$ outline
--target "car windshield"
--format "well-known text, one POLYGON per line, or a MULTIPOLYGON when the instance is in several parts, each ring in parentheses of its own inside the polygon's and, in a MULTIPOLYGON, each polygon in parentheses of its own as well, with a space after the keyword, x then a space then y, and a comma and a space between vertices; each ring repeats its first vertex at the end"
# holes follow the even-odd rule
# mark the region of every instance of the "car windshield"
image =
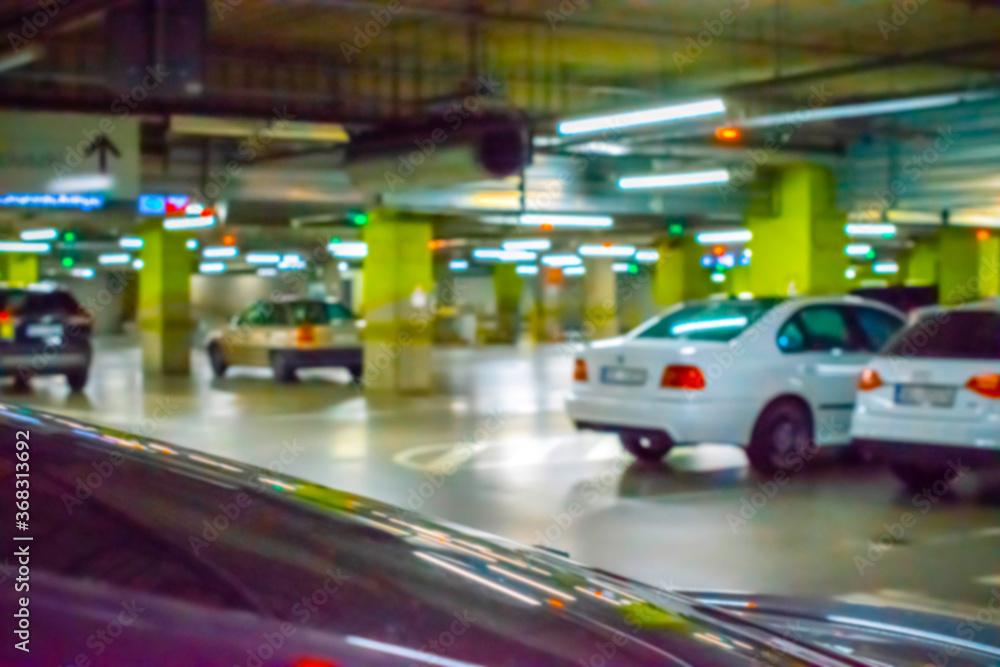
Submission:
POLYGON ((307 324, 326 324, 329 320, 327 312, 326 304, 320 301, 296 301, 288 304, 288 311, 291 316, 291 320, 294 325, 307 324))
POLYGON ((354 317, 350 310, 341 304, 337 303, 326 303, 327 316, 329 320, 348 319, 353 319, 354 317))
POLYGON ((883 354, 887 356, 897 356, 911 358, 974 359, 1000 360, 1000 312, 984 310, 953 310, 924 315, 894 338, 889 344, 883 354))
POLYGON ((637 338, 682 339, 725 342, 733 339, 781 301, 778 299, 751 299, 747 300, 709 301, 693 303, 666 315, 637 334, 637 338))
POLYGON ((77 302, 69 293, 60 291, 46 292, 37 292, 22 290, 10 290, 0 294, 0 310, 6 310, 25 315, 48 314, 74 314, 78 312, 79 306, 77 302))

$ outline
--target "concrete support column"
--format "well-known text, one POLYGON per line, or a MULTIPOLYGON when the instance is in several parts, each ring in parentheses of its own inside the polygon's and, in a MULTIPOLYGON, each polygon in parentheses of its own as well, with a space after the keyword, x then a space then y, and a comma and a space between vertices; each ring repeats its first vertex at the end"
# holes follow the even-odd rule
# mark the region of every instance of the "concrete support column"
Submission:
POLYGON ((147 222, 140 231, 145 244, 140 254, 145 264, 139 278, 138 324, 141 336, 144 372, 184 375, 190 373, 190 353, 192 324, 190 314, 190 280, 196 256, 185 248, 186 234, 163 230, 161 220, 147 222))
POLYGON ((517 343, 520 330, 520 307, 523 285, 522 277, 516 273, 516 265, 503 263, 495 265, 493 274, 494 286, 497 308, 497 321, 496 342, 509 343, 517 343))
POLYGON ((431 390, 432 384, 431 348, 433 325, 430 303, 434 292, 433 257, 429 244, 432 239, 432 225, 426 216, 414 216, 381 209, 372 212, 363 233, 368 246, 368 254, 365 262, 363 286, 364 317, 367 323, 364 332, 364 371, 363 380, 366 390, 392 392, 418 392, 431 390))
POLYGON ((1000 237, 994 232, 986 239, 979 241, 979 274, 981 286, 980 297, 993 297, 1000 296, 1000 237))
POLYGON ((910 286, 918 286, 923 287, 937 285, 939 276, 940 252, 939 236, 935 234, 918 240, 912 249, 907 252, 900 262, 900 274, 903 278, 903 284, 910 286))
POLYGON ((790 294, 827 294, 844 292, 847 288, 845 273, 849 261, 844 253, 846 214, 835 209, 835 178, 828 168, 813 164, 796 164, 778 168, 772 191, 773 209, 768 216, 751 211, 746 214, 746 225, 754 234, 749 246, 753 252, 749 275, 749 290, 758 296, 782 296, 790 294))
POLYGON ((977 300, 980 295, 980 251, 975 229, 966 227, 949 227, 942 228, 939 234, 940 261, 939 270, 939 300, 944 305, 957 304, 977 300))
POLYGON ((678 238, 661 238, 654 244, 660 256, 655 266, 652 283, 653 296, 656 303, 662 306, 671 306, 681 301, 706 297, 713 291, 708 270, 700 265, 700 260, 703 250, 691 236, 678 238))
POLYGON ((586 272, 583 277, 584 299, 584 333, 590 341, 613 337, 619 335, 619 322, 617 309, 616 276, 612 270, 613 258, 588 258, 584 260, 586 272))
POLYGON ((0 281, 5 282, 12 286, 21 287, 38 282, 39 276, 38 267, 39 255, 27 253, 5 253, 0 255, 0 281))

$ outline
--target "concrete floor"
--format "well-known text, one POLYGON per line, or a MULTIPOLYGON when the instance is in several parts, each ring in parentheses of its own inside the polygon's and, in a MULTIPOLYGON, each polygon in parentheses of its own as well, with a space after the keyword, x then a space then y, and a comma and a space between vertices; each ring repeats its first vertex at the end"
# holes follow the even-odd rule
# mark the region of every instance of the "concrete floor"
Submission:
POLYGON ((622 452, 614 436, 574 432, 561 403, 570 386, 572 358, 551 347, 532 349, 436 350, 435 361, 439 394, 420 397, 365 397, 346 384, 347 376, 336 370, 308 372, 298 384, 276 387, 268 370, 233 369, 225 380, 212 380, 204 355, 197 351, 191 378, 143 378, 138 348, 107 341, 97 354, 85 396, 71 396, 62 378, 38 379, 28 395, 3 386, 2 398, 264 466, 275 463, 291 474, 528 543, 545 542, 580 561, 654 584, 767 592, 833 595, 844 599, 873 600, 966 615, 980 610, 1000 583, 1000 503, 981 490, 996 485, 966 476, 957 497, 913 501, 887 472, 876 467, 844 467, 828 462, 798 474, 769 498, 747 472, 742 451, 717 445, 675 449, 665 466, 638 465, 622 452), (882 537, 880 548, 870 546, 907 512, 916 518, 897 538, 882 537), (741 524, 738 520, 744 501, 760 507, 741 524))

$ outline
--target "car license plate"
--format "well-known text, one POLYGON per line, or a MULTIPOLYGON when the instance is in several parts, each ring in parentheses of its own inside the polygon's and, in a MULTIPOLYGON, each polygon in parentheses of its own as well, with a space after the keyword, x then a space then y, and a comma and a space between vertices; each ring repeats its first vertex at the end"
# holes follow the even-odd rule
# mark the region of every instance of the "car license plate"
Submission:
POLYGON ((47 339, 62 338, 64 331, 62 324, 47 324, 43 325, 37 324, 29 324, 26 329, 26 333, 29 338, 43 338, 47 339))
POLYGON ((643 369, 639 369, 623 367, 604 367, 602 370, 602 382, 610 384, 633 385, 640 385, 645 383, 646 379, 646 371, 643 369))
POLYGON ((951 387, 928 385, 904 385, 897 385, 896 396, 896 403, 902 405, 908 405, 932 407, 953 407, 956 396, 956 389, 951 387))

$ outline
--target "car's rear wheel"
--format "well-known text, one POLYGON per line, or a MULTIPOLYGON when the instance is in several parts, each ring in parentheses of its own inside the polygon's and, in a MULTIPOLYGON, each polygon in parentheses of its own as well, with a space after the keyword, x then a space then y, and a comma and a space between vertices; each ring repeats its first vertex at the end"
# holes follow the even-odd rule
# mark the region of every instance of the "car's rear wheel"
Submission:
POLYGON ((223 351, 219 345, 213 342, 208 347, 208 356, 213 374, 216 378, 220 378, 224 377, 228 367, 223 351))
POLYGON ((619 436, 623 446, 626 450, 640 460, 647 462, 658 462, 669 452, 673 444, 669 437, 664 433, 648 432, 644 433, 628 432, 622 432, 619 436))
POLYGON ((88 379, 88 369, 87 368, 71 371, 66 374, 66 379, 72 392, 79 392, 83 390, 87 383, 88 379))
POLYGON ((951 484, 946 475, 948 470, 946 466, 907 462, 892 462, 890 466, 891 471, 905 486, 908 491, 918 492, 929 487, 932 488, 941 481, 950 488, 951 484))
POLYGON ((747 454, 751 467, 758 472, 767 475, 780 471, 800 468, 809 457, 813 433, 811 414, 807 408, 797 401, 791 400, 781 400, 766 408, 757 421, 747 450, 747 454))
POLYGON ((287 356, 281 353, 274 353, 271 358, 271 364, 274 374, 275 379, 279 382, 286 383, 296 381, 295 369, 290 362, 287 356))

